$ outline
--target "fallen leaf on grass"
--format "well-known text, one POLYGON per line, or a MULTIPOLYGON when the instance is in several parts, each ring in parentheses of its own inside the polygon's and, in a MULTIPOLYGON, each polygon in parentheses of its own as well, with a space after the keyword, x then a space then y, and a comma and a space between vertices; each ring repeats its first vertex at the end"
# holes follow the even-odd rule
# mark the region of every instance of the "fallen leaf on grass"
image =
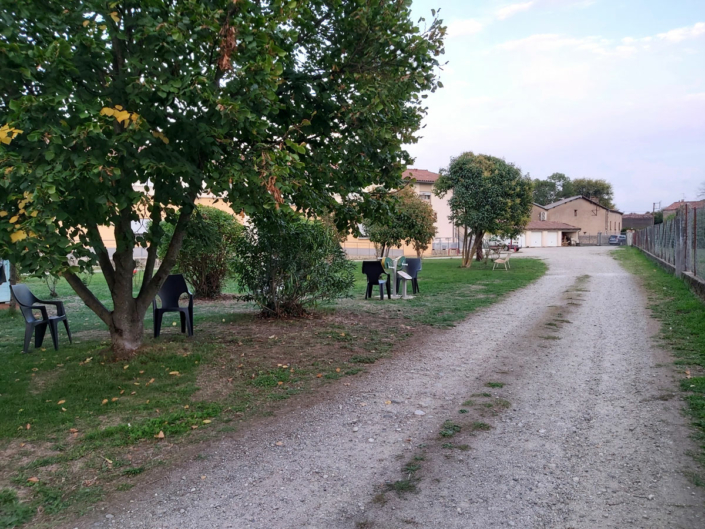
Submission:
POLYGON ((177 371, 173 371, 169 372, 169 375, 179 376, 179 372, 177 371))
POLYGON ((278 381, 278 385, 283 385, 283 382, 282 381, 278 381))
POLYGON ((686 378, 689 379, 691 378, 691 373, 689 369, 687 369, 685 370, 686 378))
POLYGON ((163 432, 164 431, 160 431, 159 433, 154 436, 155 438, 160 439, 164 439, 165 437, 165 436, 163 432))
POLYGON ((37 483, 39 482, 39 478, 35 477, 31 477, 26 481, 33 483, 37 483))
POLYGON ((198 428, 198 425, 193 425, 192 424, 191 429, 195 429, 194 430, 198 428))
POLYGON ((185 409, 189 409, 189 405, 185 405, 184 408, 185 409))
POLYGON ((146 382, 146 386, 148 386, 154 382, 155 380, 153 377, 147 384, 146 382))
POLYGON ((103 399, 101 403, 101 405, 104 405, 108 403, 108 399, 103 399))
POLYGON ((131 395, 135 395, 136 393, 134 390, 132 393, 131 391, 131 395))
POLYGON ((60 400, 56 403, 59 405, 64 404, 66 401, 62 399, 63 400, 60 400))
POLYGON ((79 431, 75 428, 72 428, 68 431, 71 433, 76 433, 79 431))
POLYGON ((62 409, 61 407, 62 412, 66 412, 67 410, 67 409, 62 407, 62 409))
POLYGON ((31 428, 31 424, 27 423, 25 428, 27 429, 25 430, 30 430, 31 428))
POLYGON ((110 400, 113 402, 115 402, 119 400, 119 398, 118 397, 114 397, 110 400))
POLYGON ((320 373, 316 375, 317 378, 321 378, 322 376, 322 374, 320 373))
POLYGON ((336 368, 336 372, 340 373, 339 372, 342 370, 340 368, 336 368))
POLYGON ((120 393, 120 395, 124 394, 125 390, 121 390, 120 393))
POLYGON ((203 424, 207 424, 211 423, 211 420, 206 419, 206 420, 201 421, 203 422, 203 424))
POLYGON ((125 365, 123 368, 124 370, 125 368, 125 370, 129 368, 129 365, 125 365))
POLYGON ((140 374, 144 374, 144 370, 140 370, 139 373, 140 374))

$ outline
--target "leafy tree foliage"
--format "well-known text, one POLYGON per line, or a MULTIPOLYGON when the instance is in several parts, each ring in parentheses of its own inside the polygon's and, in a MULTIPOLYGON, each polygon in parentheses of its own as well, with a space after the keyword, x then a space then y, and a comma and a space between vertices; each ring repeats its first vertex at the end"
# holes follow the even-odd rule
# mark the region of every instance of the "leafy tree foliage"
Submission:
POLYGON ((613 190, 611 184, 604 180, 600 179, 592 179, 584 178, 572 180, 562 173, 554 173, 545 180, 534 179, 534 188, 533 201, 544 206, 562 199, 578 195, 581 195, 596 201, 605 207, 610 208, 614 208, 613 197, 613 190))
POLYGON ((0 0, 0 249, 30 274, 60 273, 109 328, 115 350, 130 353, 142 344, 144 313, 176 262, 199 193, 208 192, 227 200, 234 210, 256 215, 285 204, 313 214, 332 210, 339 227, 349 227, 380 209, 375 197, 364 190, 372 187, 399 188, 402 170, 411 160, 402 145, 414 142, 425 110, 422 93, 440 86, 433 72, 443 51, 444 26, 435 18, 422 31, 411 19, 410 0, 341 1, 319 0, 198 0, 68 0, 59 2, 0 0), (79 279, 76 273, 99 264, 112 295, 113 309, 104 306, 79 279), (148 257, 139 295, 132 295, 133 248, 146 247, 148 257), (98 233, 100 225, 112 226, 117 246, 112 258, 98 233), (151 218, 149 232, 135 235, 130 224, 151 218), (166 240, 166 250, 157 268, 157 250, 166 240), (175 226, 170 238, 164 233, 163 220, 175 226))
POLYGON ((255 218, 253 222, 237 240, 235 247, 236 253, 233 267, 241 287, 248 293, 242 298, 257 303, 265 316, 299 316, 305 313, 307 308, 313 306, 319 302, 332 300, 348 295, 354 284, 354 266, 347 258, 333 229, 320 221, 306 219, 287 208, 255 218))
POLYGON ((613 201, 613 189, 611 184, 605 180, 601 179, 592 179, 583 178, 573 180, 572 183, 575 195, 581 195, 596 201, 605 207, 611 209, 615 208, 613 201))
POLYGON ((554 173, 545 180, 537 179, 534 180, 534 190, 533 201, 538 204, 546 205, 567 197, 574 196, 572 182, 567 176, 561 173, 554 173))
POLYGON ((533 194, 531 179, 522 175, 520 170, 512 164, 491 156, 466 152, 451 160, 449 167, 441 170, 440 176, 434 185, 434 191, 437 196, 443 197, 452 190, 453 196, 448 200, 451 211, 449 219, 456 226, 462 228, 464 234, 462 267, 470 267, 473 257, 481 246, 485 233, 498 234, 515 234, 522 230, 530 218, 533 194))
MULTIPOLYGON (((213 298, 221 293, 224 281, 231 275, 232 263, 235 257, 235 242, 244 227, 231 214, 213 207, 199 205, 194 212, 192 220, 187 224, 183 245, 176 260, 176 270, 182 273, 195 290, 197 296, 205 298, 213 298)), ((171 239, 176 226, 167 222, 163 227, 165 236, 159 250, 159 256, 161 260, 169 249, 166 241, 171 239)))
POLYGON ((413 247, 419 257, 428 247, 437 233, 436 225, 437 215, 428 201, 421 199, 410 184, 390 195, 389 208, 387 215, 377 217, 372 221, 367 220, 364 224, 365 230, 370 239, 375 245, 379 256, 388 256, 389 250, 394 247, 399 248, 404 243, 413 247))

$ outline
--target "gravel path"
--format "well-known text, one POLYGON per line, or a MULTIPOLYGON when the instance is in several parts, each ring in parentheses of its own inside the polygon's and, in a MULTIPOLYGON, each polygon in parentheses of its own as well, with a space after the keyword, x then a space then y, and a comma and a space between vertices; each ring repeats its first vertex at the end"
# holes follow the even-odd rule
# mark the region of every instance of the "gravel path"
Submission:
POLYGON ((371 373, 336 389, 319 402, 264 421, 208 448, 209 458, 174 470, 161 482, 132 490, 124 503, 110 505, 91 518, 82 519, 76 527, 165 528, 391 528, 414 527, 473 528, 507 527, 606 528, 705 528, 704 490, 693 487, 683 473, 695 464, 686 452, 692 448, 669 356, 653 345, 650 337, 658 330, 646 309, 647 299, 635 278, 624 271, 609 255, 609 248, 555 248, 523 252, 546 259, 551 269, 539 282, 474 315, 452 330, 435 333, 408 353, 373 366, 371 373), (388 484, 411 477, 418 490, 409 493, 383 492, 388 484), (449 418, 463 429, 450 439, 439 438, 442 423, 449 418), (421 467, 415 472, 401 473, 409 461, 421 467), (448 444, 469 446, 467 450, 448 448, 448 444), (501 382, 505 386, 489 388, 487 382, 501 382))

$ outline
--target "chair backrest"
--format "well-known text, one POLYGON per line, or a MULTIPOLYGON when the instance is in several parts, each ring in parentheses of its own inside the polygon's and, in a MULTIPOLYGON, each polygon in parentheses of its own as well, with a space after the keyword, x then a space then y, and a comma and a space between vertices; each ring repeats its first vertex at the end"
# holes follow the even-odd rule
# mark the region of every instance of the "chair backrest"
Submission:
POLYGON ((23 284, 17 284, 10 287, 13 295, 19 305, 25 321, 30 322, 37 321, 31 307, 39 300, 31 292, 27 286, 23 284))
POLYGON ((38 299, 32 294, 30 290, 26 285, 22 284, 18 284, 14 285, 11 285, 11 289, 14 296, 20 306, 24 306, 31 307, 38 299))
POLYGON ((362 273, 368 276, 368 280, 377 280, 380 276, 386 272, 380 261, 363 261, 362 266, 362 273))
POLYGON ((418 273, 421 269, 422 260, 419 258, 408 258, 406 260, 407 266, 404 271, 410 276, 416 280, 418 273))
POLYGON ((172 274, 174 275, 169 275, 159 291, 158 295, 162 303, 162 308, 173 308, 179 306, 179 299, 182 294, 189 293, 188 287, 182 274, 172 274))

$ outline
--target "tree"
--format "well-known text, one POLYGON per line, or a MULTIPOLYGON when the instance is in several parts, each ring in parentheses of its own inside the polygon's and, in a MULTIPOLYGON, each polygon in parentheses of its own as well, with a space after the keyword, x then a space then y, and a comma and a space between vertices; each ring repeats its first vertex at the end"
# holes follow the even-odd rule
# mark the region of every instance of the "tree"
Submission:
MULTIPOLYGON (((183 244, 176 261, 176 269, 182 273, 195 290, 197 296, 205 298, 213 298, 220 295, 224 280, 231 275, 232 263, 235 257, 235 241, 244 227, 230 214, 214 207, 198 205, 192 219, 187 226, 183 244)), ((171 238, 176 226, 165 222, 164 230, 166 236, 157 253, 162 259, 168 249, 167 240, 171 238)))
POLYGON ((328 225, 318 220, 309 220, 287 208, 256 217, 241 236, 237 238, 235 246, 234 270, 238 278, 238 282, 247 293, 243 299, 257 303, 262 310, 263 315, 278 317, 304 315, 307 309, 321 301, 329 301, 348 295, 355 283, 354 266, 341 247, 336 232, 328 225))
POLYGON ((473 256, 481 246, 485 233, 514 233, 524 227, 530 218, 533 194, 531 179, 523 176, 518 168, 496 157, 466 152, 451 160, 449 167, 441 170, 440 176, 434 185, 434 193, 441 198, 452 190, 453 196, 448 200, 451 211, 449 219, 456 226, 462 229, 464 234, 462 267, 470 267, 473 256))
POLYGON ((437 17, 422 31, 411 21, 410 1, 379 0, 371 2, 255 0, 153 0, 34 2, 0 1, 0 138, 0 249, 26 272, 40 276, 48 272, 62 274, 80 297, 109 327, 114 351, 130 354, 142 344, 145 312, 176 262, 199 193, 207 192, 222 198, 235 210, 254 215, 279 207, 294 207, 309 214, 332 210, 339 227, 350 227, 380 209, 376 197, 365 190, 371 187, 399 188, 402 169, 412 160, 402 146, 415 141, 425 110, 422 92, 441 86, 434 75, 446 31, 437 17), (96 265, 102 269, 115 307, 109 310, 79 279, 77 274, 96 265), (132 293, 133 250, 137 245, 147 249, 144 278, 137 297, 132 293), (117 246, 111 258, 98 232, 101 225, 113 227, 117 246), (163 221, 175 225, 161 263, 157 268, 157 250, 165 238, 163 221), (134 234, 132 224, 145 218, 151 221, 147 233, 134 234))
POLYGON ((417 195, 412 186, 407 186, 400 191, 398 195, 400 200, 399 210, 403 227, 403 239, 406 244, 412 246, 416 252, 419 259, 428 248, 433 239, 436 235, 437 231, 435 224, 437 220, 437 214, 433 209, 429 201, 424 200, 417 195))
POLYGON ((563 198, 574 196, 572 183, 569 177, 561 173, 554 173, 545 180, 536 179, 533 181, 534 187, 533 201, 538 204, 545 205, 555 202, 563 198))
POLYGON ((610 183, 602 179, 595 179, 581 178, 572 181, 572 185, 575 195, 581 195, 597 202, 604 207, 611 209, 615 208, 613 201, 613 189, 610 183))
POLYGON ((412 186, 408 185, 389 195, 389 208, 385 215, 377 215, 373 220, 367 219, 364 223, 365 231, 380 257, 388 256, 389 250, 394 247, 400 248, 403 242, 412 245, 418 257, 426 250, 437 232, 435 225, 437 215, 429 203, 418 196, 412 186))

